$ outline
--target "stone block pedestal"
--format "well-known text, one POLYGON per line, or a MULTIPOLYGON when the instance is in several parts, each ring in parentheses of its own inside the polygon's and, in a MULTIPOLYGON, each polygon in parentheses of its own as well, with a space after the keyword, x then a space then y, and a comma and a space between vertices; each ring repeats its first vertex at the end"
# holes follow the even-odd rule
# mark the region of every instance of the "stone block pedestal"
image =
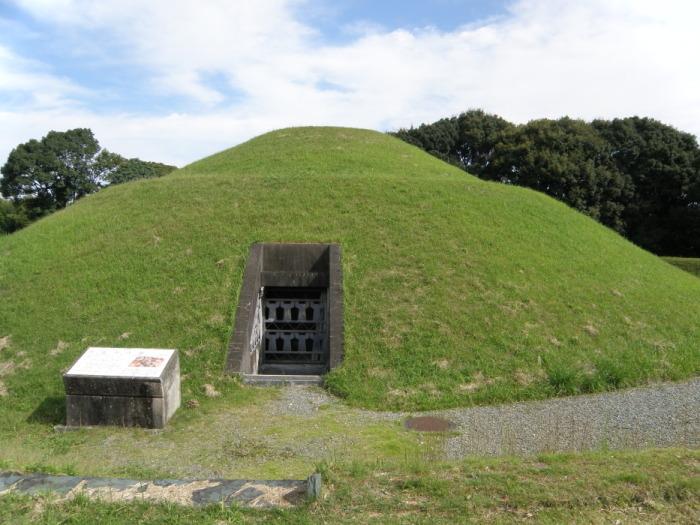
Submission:
POLYGON ((163 428, 180 405, 180 370, 177 350, 167 349, 109 348, 90 347, 63 376, 66 393, 66 426, 87 426, 106 425, 153 428, 163 428))

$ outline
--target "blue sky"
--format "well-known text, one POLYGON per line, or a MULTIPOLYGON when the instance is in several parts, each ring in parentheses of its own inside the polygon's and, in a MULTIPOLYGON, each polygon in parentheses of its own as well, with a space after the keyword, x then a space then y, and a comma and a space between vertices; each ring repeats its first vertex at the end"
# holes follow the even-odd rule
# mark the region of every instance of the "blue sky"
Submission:
POLYGON ((320 31, 325 39, 334 42, 351 40, 355 34, 354 29, 364 26, 373 26, 384 29, 407 28, 411 29, 433 27, 443 31, 452 31, 461 26, 504 14, 509 2, 489 0, 480 1, 468 0, 440 0, 412 1, 390 0, 379 1, 365 0, 341 0, 330 2, 315 0, 299 8, 300 15, 320 31))
POLYGON ((258 0, 251 2, 228 0, 0 0, 0 162, 16 144, 58 128, 91 127, 105 147, 126 155, 183 164, 274 128, 307 124, 349 125, 384 130, 417 124, 478 107, 521 123, 531 118, 569 116, 588 119, 639 114, 655 117, 696 134, 700 131, 700 68, 693 50, 700 47, 693 21, 700 19, 700 4, 689 0, 667 0, 663 5, 651 0, 536 0, 480 1, 258 0))

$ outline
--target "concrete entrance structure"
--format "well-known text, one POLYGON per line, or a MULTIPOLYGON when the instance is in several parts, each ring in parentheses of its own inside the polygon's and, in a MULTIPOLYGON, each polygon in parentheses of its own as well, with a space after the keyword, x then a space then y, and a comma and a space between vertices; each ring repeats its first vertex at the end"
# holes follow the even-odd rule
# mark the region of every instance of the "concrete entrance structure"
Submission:
POLYGON ((90 347, 63 376, 66 393, 66 426, 91 426, 100 425, 133 426, 162 429, 180 405, 180 368, 177 350, 166 349, 116 348, 90 347))
POLYGON ((252 246, 243 277, 235 323, 228 354, 227 372, 240 373, 247 382, 277 383, 321 381, 321 375, 339 364, 343 357, 343 296, 340 246, 336 244, 272 243, 259 243, 252 246))

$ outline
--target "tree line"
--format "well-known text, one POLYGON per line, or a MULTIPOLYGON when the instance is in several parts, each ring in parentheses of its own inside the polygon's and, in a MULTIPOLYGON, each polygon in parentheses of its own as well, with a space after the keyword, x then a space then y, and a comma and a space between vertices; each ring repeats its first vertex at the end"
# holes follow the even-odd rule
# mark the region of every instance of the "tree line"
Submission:
POLYGON ((176 167, 160 163, 143 161, 136 158, 128 158, 101 148, 91 129, 77 128, 65 132, 51 131, 40 140, 33 139, 14 148, 11 152, 6 163, 1 167, 0 192, 5 199, 0 199, 0 234, 13 232, 50 213, 63 208, 84 196, 95 192, 108 185, 118 184, 138 179, 158 177, 173 171, 176 167))
POLYGON ((393 135, 481 178, 529 187, 545 193, 594 218, 649 251, 661 255, 700 257, 700 149, 694 136, 652 119, 636 117, 586 122, 569 118, 534 120, 522 125, 515 125, 498 116, 478 110, 471 110, 457 116, 397 131, 393 135))

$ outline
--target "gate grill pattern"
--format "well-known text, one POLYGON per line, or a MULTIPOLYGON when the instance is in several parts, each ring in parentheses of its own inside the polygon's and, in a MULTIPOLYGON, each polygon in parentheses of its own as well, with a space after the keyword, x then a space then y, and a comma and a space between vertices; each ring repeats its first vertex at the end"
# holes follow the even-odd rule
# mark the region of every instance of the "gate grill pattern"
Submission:
POLYGON ((324 294, 320 291, 293 289, 266 290, 263 311, 265 327, 263 339, 262 358, 263 363, 272 364, 325 365, 327 357, 326 310, 324 294))

